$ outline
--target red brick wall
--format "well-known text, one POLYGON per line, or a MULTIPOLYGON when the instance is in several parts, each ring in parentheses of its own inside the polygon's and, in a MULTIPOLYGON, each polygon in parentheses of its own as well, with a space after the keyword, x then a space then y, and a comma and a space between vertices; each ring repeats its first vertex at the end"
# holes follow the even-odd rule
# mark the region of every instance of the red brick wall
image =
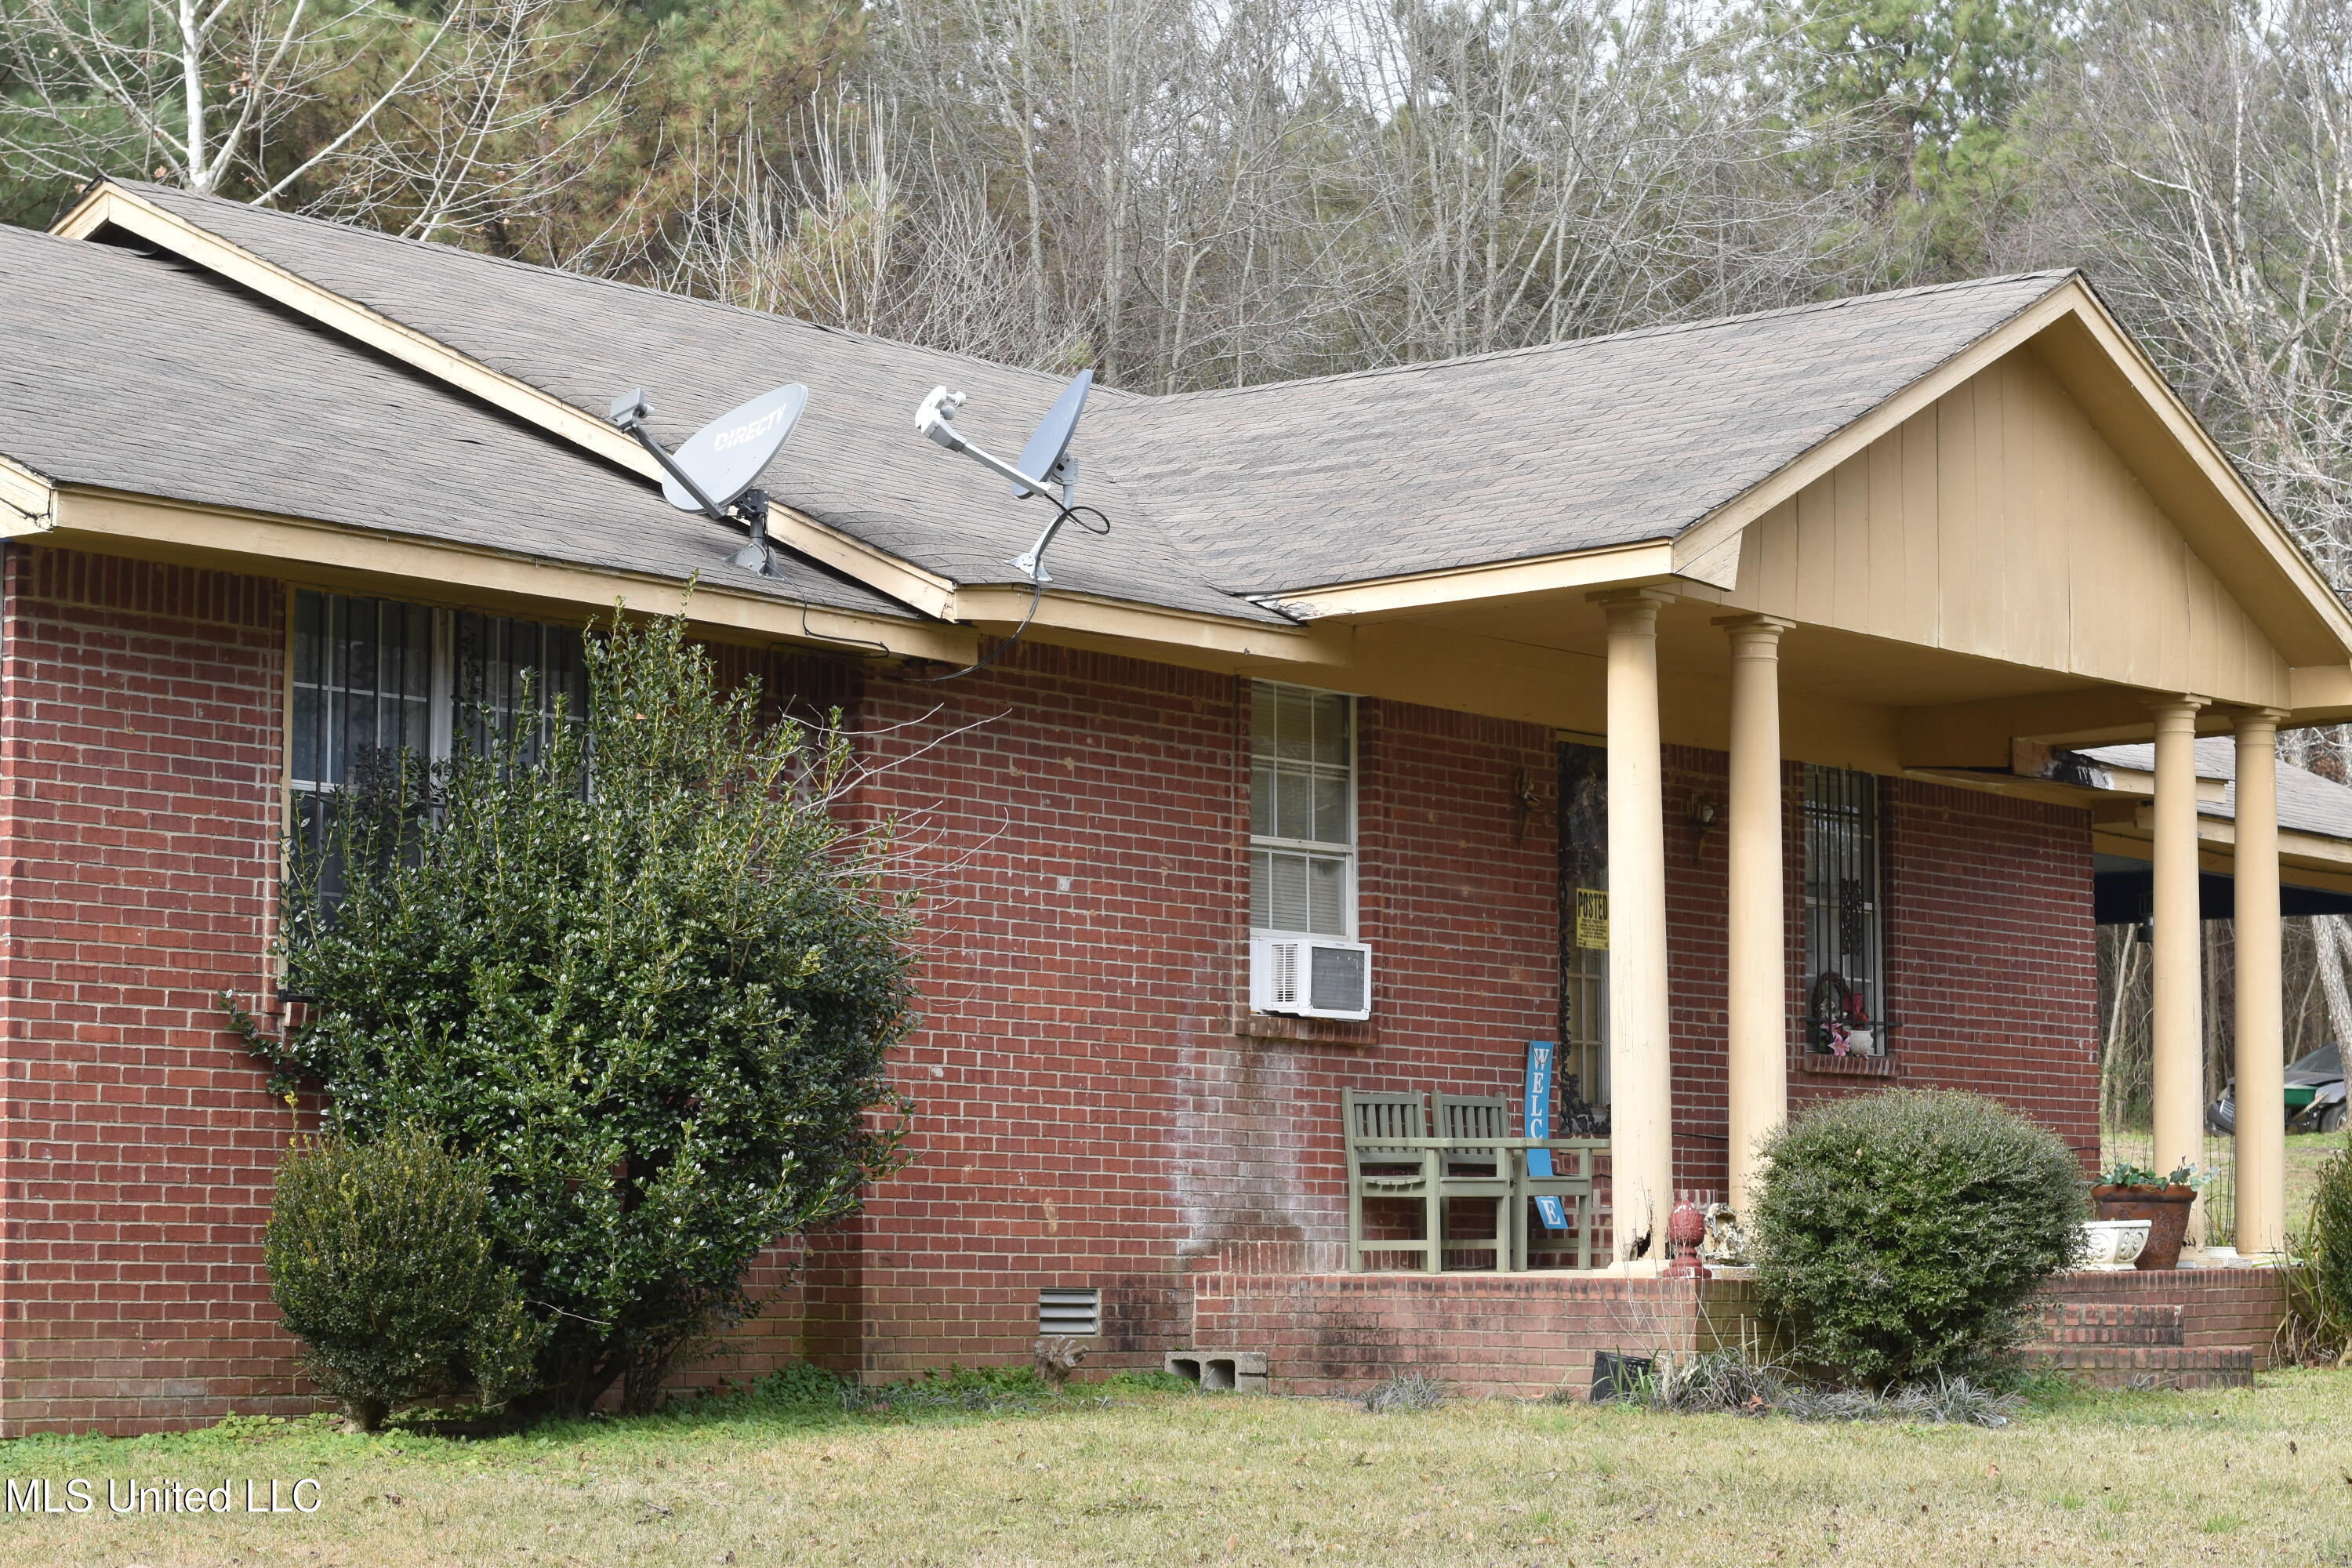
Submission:
MULTIPOLYGON (((1746 1344, 1786 1350, 1748 1279, 1603 1279, 1572 1274, 1506 1276, 1466 1272, 1438 1275, 1281 1276, 1234 1274, 1196 1276, 1198 1349, 1255 1351, 1267 1355, 1273 1392, 1305 1394, 1349 1394, 1408 1371, 1440 1379, 1454 1394, 1529 1398, 1589 1392, 1595 1350, 1638 1355, 1678 1354, 1746 1344)), ((2274 1363, 2287 1295, 2278 1270, 2250 1269, 2070 1273, 2051 1279, 2041 1293, 2047 1311, 2063 1303, 2095 1310, 2169 1305, 2180 1311, 2179 1348, 2140 1352, 2150 1371, 2210 1368, 2237 1355, 2262 1368, 2274 1363)))
MULTIPOLYGON (((1095 1364, 1148 1363, 1188 1331, 1181 1271, 1318 1271, 1345 1268, 1339 1090, 1349 1086, 1517 1095, 1525 1041, 1554 1032, 1557 900, 1551 739, 1543 730, 1394 703, 1359 704, 1362 936, 1376 948, 1377 1010, 1371 1026, 1285 1030, 1323 1038, 1247 1037, 1232 1032, 1245 963, 1246 683, 1078 653, 1024 649, 1003 669, 937 690, 874 685, 861 722, 877 731, 876 805, 906 813, 932 875, 925 1031, 906 1055, 908 1083, 920 1099, 913 1167, 884 1184, 855 1235, 832 1243, 842 1281, 815 1310, 836 1315, 835 1363, 884 1374, 938 1359, 1025 1358, 1039 1286, 1099 1284, 1110 1322, 1095 1364)), ((2079 1140, 2095 1099, 2087 820, 2080 813, 1889 780, 1890 996, 1906 1019, 1891 1080, 1792 1075, 1792 1102, 1902 1082, 1983 1089, 2079 1140)), ((1723 832, 1699 826, 1694 808, 1725 802, 1722 753, 1669 748, 1666 807, 1678 1184, 1718 1190, 1725 1184, 1723 832)), ((1801 1012, 1801 849, 1794 767, 1790 770, 1790 1013, 1801 1012)))
MULTIPOLYGON (((856 808, 889 818, 923 901, 923 1025, 893 1069, 918 1102, 909 1167, 877 1185, 859 1219, 761 1265, 779 1301, 697 1377, 744 1376, 799 1352, 868 1373, 1026 1359, 1041 1286, 1101 1286, 1107 1325, 1091 1366, 1148 1365, 1193 1334, 1191 1275, 1344 1268, 1339 1104, 1344 1087, 1517 1094, 1525 1043, 1555 1028, 1557 934, 1553 742, 1545 730, 1391 702, 1360 704, 1361 933, 1376 948, 1377 1010, 1371 1026, 1245 1026, 1247 682, 1110 656, 1026 645, 991 670, 935 687, 835 664, 736 658, 817 704, 846 707, 869 770, 856 808)), ((27 1425, 169 1426, 236 1408, 289 1408, 298 1385, 257 1267, 268 1167, 288 1124, 213 1010, 212 994, 260 981, 276 849, 283 669, 278 585, 37 550, 15 552, 8 573, 0 763, 8 846, 5 1335, 0 1420, 27 1425)), ((1970 1082, 2074 1131, 2090 1125, 2093 1016, 2086 824, 2079 814, 1890 783, 1894 980, 1904 1081, 1970 1082)), ((1721 754, 1671 750, 1666 805, 1679 1183, 1723 1184, 1722 834, 1696 826, 1693 806, 1724 800, 1721 754)), ((1801 1074, 1793 1099, 1825 1090, 1801 1074)))
POLYGON ((1438 1379, 1454 1396, 1583 1397, 1591 1389, 1594 1352, 1685 1354, 1739 1341, 1755 1310, 1749 1287, 1738 1282, 1598 1277, 1572 1272, 1502 1277, 1468 1271, 1439 1275, 1373 1274, 1345 1276, 1208 1275, 1198 1277, 1198 1349, 1258 1351, 1267 1355, 1272 1392, 1309 1395, 1360 1394, 1370 1384, 1409 1372, 1438 1379))
POLYGON ((10 544, 6 553, 0 724, 1 995, 5 998, 0 1302, 0 1431, 158 1428, 205 1422, 228 1411, 291 1409, 291 1343, 275 1331, 259 1255, 270 1168, 289 1121, 224 1023, 215 994, 259 989, 274 879, 282 762, 282 589, 270 581, 10 544))
MULTIPOLYGON (((2061 1134, 2091 1167, 2097 1161, 2097 1000, 2088 818, 2082 810, 1906 780, 1882 778, 1882 869, 1887 961, 1886 1008, 1901 1024, 1885 1064, 1840 1063, 1806 1053, 1802 1033, 1805 963, 1801 765, 1785 770, 1790 1107, 1892 1086, 1958 1088, 1990 1095, 2061 1134), (1861 1077, 1839 1069, 1868 1065, 1891 1069, 1861 1077)), ((1727 847, 1722 827, 1700 828, 1694 808, 1710 803, 1720 825, 1727 799, 1727 757, 1718 752, 1667 747, 1664 777, 1677 1185, 1721 1194, 1727 1184, 1726 997, 1727 847)))
POLYGON ((873 681, 860 713, 875 770, 868 809, 900 814, 926 889, 925 1029, 903 1055, 901 1079, 919 1100, 912 1166, 880 1186, 860 1225, 820 1243, 809 1282, 813 1334, 842 1366, 885 1373, 931 1362, 1024 1360, 1035 1331, 1035 1291, 1047 1285, 1101 1285, 1108 1329, 1095 1364, 1150 1364, 1188 1331, 1185 1268, 1332 1268, 1343 1266, 1344 1202, 1338 1140, 1340 1089, 1396 1086, 1496 1093, 1517 1084, 1525 1040, 1550 1033, 1556 981, 1550 738, 1540 730, 1386 702, 1360 705, 1361 934, 1378 952, 1375 1026, 1297 1031, 1328 1038, 1252 1038, 1234 1032, 1246 988, 1247 682, 1104 656, 1024 647, 1003 668, 938 688, 873 681))
POLYGON ((1889 781, 1886 814, 1890 1007, 1905 1026, 1894 1036, 1905 1084, 1969 1089, 1994 1097, 2061 1134, 2092 1170, 2097 1163, 2097 981, 2087 813, 2079 810, 1911 781, 1889 781))

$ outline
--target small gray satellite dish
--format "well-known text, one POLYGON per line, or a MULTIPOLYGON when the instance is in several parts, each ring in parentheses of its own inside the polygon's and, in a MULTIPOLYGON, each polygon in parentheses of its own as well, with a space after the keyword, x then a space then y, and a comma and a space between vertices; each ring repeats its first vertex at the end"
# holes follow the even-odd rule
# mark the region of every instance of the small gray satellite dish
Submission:
MULTIPOLYGON (((1090 366, 1072 378, 1034 433, 1016 465, 1020 471, 1063 486, 1066 496, 1073 477, 1067 451, 1092 384, 1093 374, 1090 366)), ((1013 489, 1014 499, 1026 499, 1036 491, 1017 483, 1013 489)))
POLYGON ((703 499, 723 510, 751 490, 790 436, 806 404, 806 386, 794 383, 756 398, 718 417, 695 434, 673 454, 675 461, 703 494, 699 499, 674 477, 664 480, 663 492, 668 502, 681 510, 704 511, 703 499))
POLYGON ((1095 508, 1074 509, 1072 500, 1076 464, 1067 451, 1093 379, 1090 367, 1073 377, 1034 434, 1016 467, 967 439, 954 426, 955 415, 967 400, 964 394, 937 385, 917 408, 916 426, 919 434, 948 450, 963 454, 1011 482, 1015 500, 1045 493, 1047 484, 1059 485, 1061 491, 1055 515, 1028 551, 1008 563, 1038 587, 1052 580, 1042 565, 1045 553, 1063 524, 1082 511, 1100 521, 1100 527, 1080 522, 1088 532, 1108 532, 1108 523, 1095 508))

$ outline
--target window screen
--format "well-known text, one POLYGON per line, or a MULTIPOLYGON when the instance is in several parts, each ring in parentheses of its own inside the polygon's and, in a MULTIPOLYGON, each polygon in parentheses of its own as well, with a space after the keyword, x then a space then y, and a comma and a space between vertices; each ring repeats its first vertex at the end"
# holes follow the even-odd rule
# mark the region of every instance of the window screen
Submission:
POLYGON ((458 611, 454 614, 454 699, 457 727, 477 750, 487 750, 493 738, 507 735, 528 702, 537 716, 540 744, 549 740, 559 699, 571 716, 585 715, 586 678, 581 633, 577 629, 458 611))
POLYGON ((1261 682, 1253 684, 1252 774, 1251 924, 1255 931, 1349 937, 1354 926, 1354 773, 1351 700, 1341 695, 1261 682))

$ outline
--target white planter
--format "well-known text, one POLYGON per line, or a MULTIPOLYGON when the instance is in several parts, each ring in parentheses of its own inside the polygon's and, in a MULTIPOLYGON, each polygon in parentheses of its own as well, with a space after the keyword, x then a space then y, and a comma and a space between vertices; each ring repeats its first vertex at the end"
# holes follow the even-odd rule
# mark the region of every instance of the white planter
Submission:
POLYGON ((2087 1222, 2084 1226, 2086 1246, 2084 1266, 2095 1268, 2131 1268, 2148 1241, 2151 1222, 2145 1220, 2106 1220, 2087 1222))

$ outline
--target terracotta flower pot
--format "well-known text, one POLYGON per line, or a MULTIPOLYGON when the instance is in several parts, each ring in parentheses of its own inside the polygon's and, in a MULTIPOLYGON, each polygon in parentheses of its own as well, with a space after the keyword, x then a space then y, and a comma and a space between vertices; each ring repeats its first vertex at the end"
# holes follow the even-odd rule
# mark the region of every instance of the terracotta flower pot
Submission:
POLYGON ((2145 1270, 2166 1270, 2177 1268, 2190 1210, 2197 1194, 2193 1188, 2182 1185, 2101 1186, 2094 1187, 2092 1193, 2098 1219, 2146 1220, 2151 1223, 2147 1241, 2136 1260, 2136 1268, 2145 1270))

